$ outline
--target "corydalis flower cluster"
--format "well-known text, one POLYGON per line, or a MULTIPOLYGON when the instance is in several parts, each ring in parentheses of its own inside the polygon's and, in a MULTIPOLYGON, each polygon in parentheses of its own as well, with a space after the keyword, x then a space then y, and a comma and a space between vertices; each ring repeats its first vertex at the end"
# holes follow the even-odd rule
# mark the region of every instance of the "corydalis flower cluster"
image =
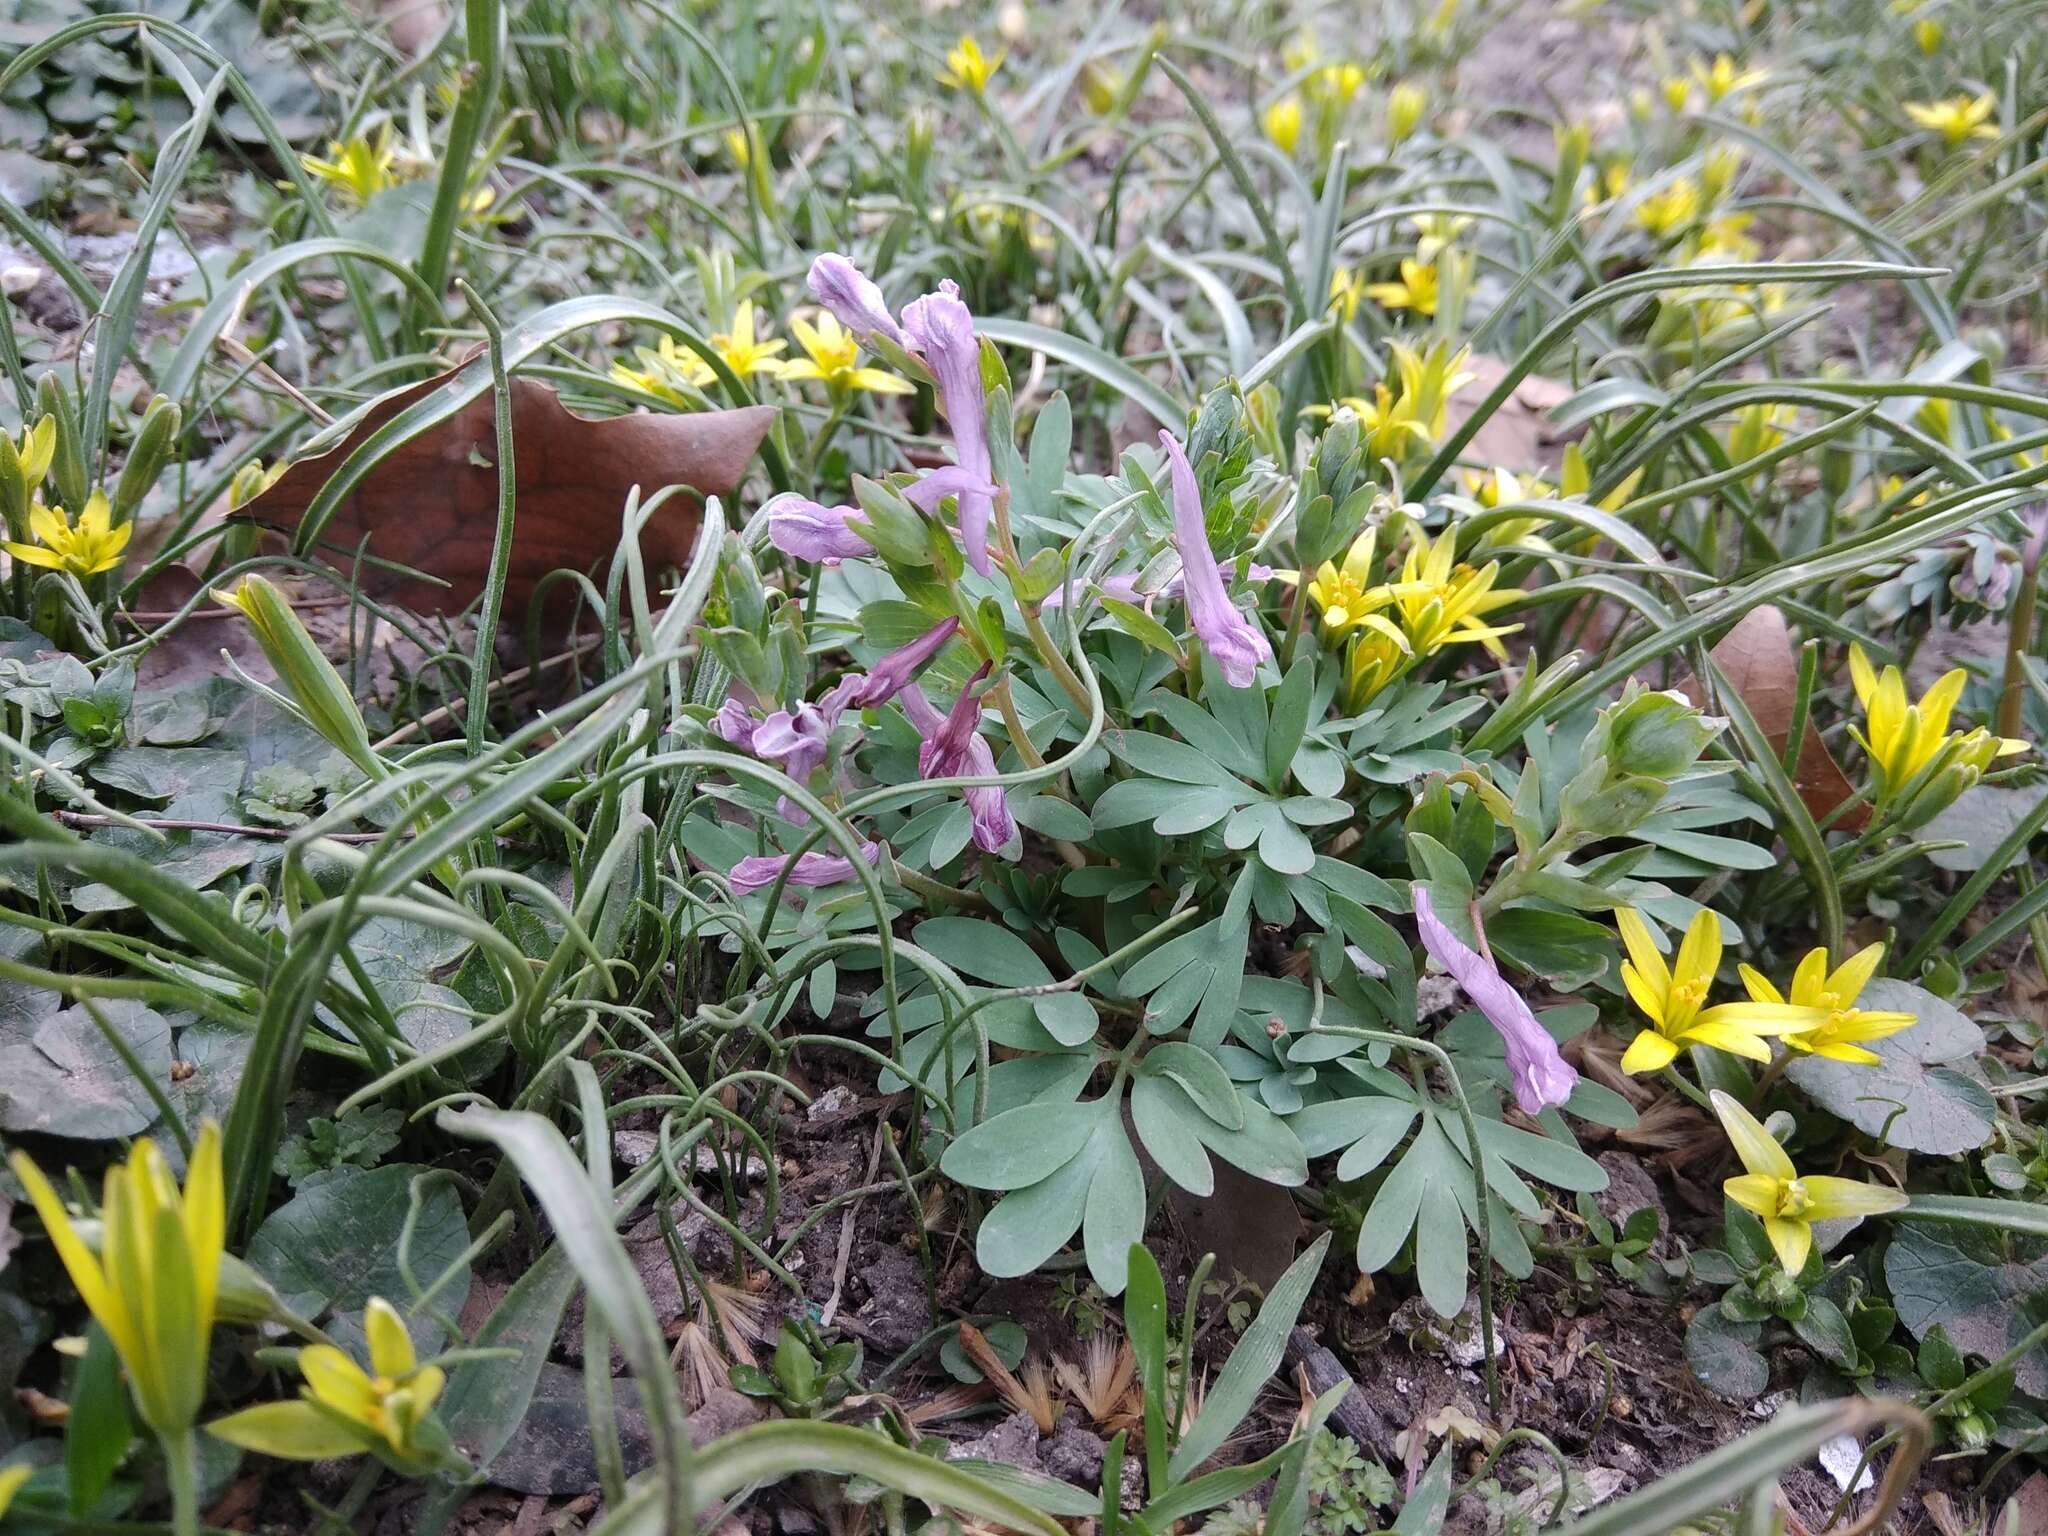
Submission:
MULTIPOLYGON (((941 404, 954 438, 956 464, 931 472, 907 492, 910 500, 930 515, 949 496, 956 499, 962 546, 968 564, 980 575, 989 575, 988 528, 996 492, 987 432, 986 400, 973 317, 952 280, 904 307, 900 320, 891 315, 878 287, 844 256, 827 252, 814 260, 808 278, 811 294, 847 328, 872 347, 879 338, 921 361, 936 383, 941 404)), ((804 558, 834 560, 869 551, 865 540, 844 523, 852 508, 823 509, 809 503, 787 509, 781 533, 771 516, 771 536, 778 547, 804 558), (805 530, 798 517, 811 518, 816 527, 805 530)))

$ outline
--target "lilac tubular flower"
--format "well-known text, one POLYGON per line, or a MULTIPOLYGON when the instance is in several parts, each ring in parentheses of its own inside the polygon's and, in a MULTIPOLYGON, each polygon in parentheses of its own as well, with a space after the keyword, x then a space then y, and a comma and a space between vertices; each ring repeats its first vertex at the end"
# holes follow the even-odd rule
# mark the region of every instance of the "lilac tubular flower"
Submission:
POLYGON ((990 572, 986 532, 992 508, 992 462, 987 439, 986 402, 980 370, 980 345, 974 331, 973 316, 958 296, 958 285, 946 279, 937 291, 910 303, 903 312, 902 324, 910 346, 920 357, 937 381, 941 402, 954 437, 957 467, 972 478, 955 484, 942 494, 958 495, 960 529, 967 562, 982 576, 990 572))
POLYGON ((1197 636, 1215 660, 1229 685, 1238 689, 1252 685, 1261 662, 1271 659, 1272 651, 1262 629, 1233 606, 1208 540, 1197 481, 1180 443, 1170 432, 1162 431, 1159 438, 1168 460, 1172 483, 1174 541, 1181 555, 1189 620, 1197 636))
POLYGON ((864 341, 879 334, 900 347, 907 347, 904 331, 890 312, 878 287, 851 260, 837 253, 827 252, 815 258, 808 273, 808 286, 813 296, 851 332, 864 341))
MULTIPOLYGON (((919 752, 919 772, 924 779, 992 775, 997 771, 992 749, 978 731, 979 707, 973 688, 987 669, 986 664, 964 688, 949 715, 940 715, 917 686, 906 689, 900 697, 906 712, 925 740, 919 752)), ((998 786, 979 786, 962 791, 972 814, 973 842, 985 852, 998 852, 1016 836, 1017 826, 1009 810, 1004 790, 998 786)))
MULTIPOLYGON (((746 895, 773 885, 787 865, 789 869, 787 884, 809 888, 825 887, 845 882, 854 876, 854 863, 843 856, 813 852, 793 859, 780 855, 757 855, 742 859, 728 871, 727 877, 736 894, 746 895)), ((871 868, 879 859, 880 845, 873 841, 863 841, 860 850, 862 858, 871 868)))
POLYGON ((1579 1079, 1577 1071, 1562 1058, 1555 1040, 1532 1013, 1523 997, 1498 971, 1491 962, 1461 942, 1434 913, 1427 888, 1419 882, 1413 887, 1414 910, 1422 943, 1428 954, 1444 967, 1502 1037, 1518 1107, 1527 1115, 1564 1104, 1579 1079))
POLYGON ((844 704, 858 708, 878 707, 910 685, 918 674, 938 653, 960 628, 958 617, 949 617, 916 639, 882 657, 858 683, 844 695, 844 704))
POLYGON ((770 541, 777 549, 795 558, 836 566, 842 559, 873 554, 873 545, 847 522, 848 517, 859 512, 854 506, 827 507, 790 492, 771 499, 764 508, 770 541))

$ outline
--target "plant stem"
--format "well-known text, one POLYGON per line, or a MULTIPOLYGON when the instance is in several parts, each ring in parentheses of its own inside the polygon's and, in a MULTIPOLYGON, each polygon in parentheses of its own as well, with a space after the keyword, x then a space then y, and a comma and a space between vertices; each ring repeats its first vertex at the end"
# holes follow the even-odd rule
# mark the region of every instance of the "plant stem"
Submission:
POLYGON ((163 1432, 160 1437, 165 1459, 166 1477, 172 1499, 174 1536, 197 1536, 200 1531, 196 1452, 196 1446, 192 1430, 188 1427, 174 1432, 163 1432))

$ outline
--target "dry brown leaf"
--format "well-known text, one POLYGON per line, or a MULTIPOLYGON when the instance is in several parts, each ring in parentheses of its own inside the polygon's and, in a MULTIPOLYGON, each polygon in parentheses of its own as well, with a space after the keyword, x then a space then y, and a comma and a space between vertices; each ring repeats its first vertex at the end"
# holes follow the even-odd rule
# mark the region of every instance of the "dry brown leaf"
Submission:
MULTIPOLYGON (((1782 754, 1788 741, 1798 693, 1799 665, 1785 617, 1776 606, 1763 605, 1748 612, 1710 652, 1711 657, 1748 708, 1774 750, 1782 754)), ((1796 790, 1816 821, 1822 821, 1854 795, 1854 789, 1808 719, 1793 777, 1796 790)), ((1859 830, 1868 822, 1868 807, 1858 807, 1844 814, 1834 825, 1849 832, 1859 830)), ((1697 679, 1687 678, 1680 687, 1697 704, 1704 698, 1697 679)))
MULTIPOLYGON (((1558 469, 1563 443, 1576 434, 1558 427, 1547 414, 1573 394, 1569 384, 1533 374, 1519 382, 1500 408, 1481 426, 1461 456, 1468 461, 1506 468, 1519 473, 1558 469)), ((1487 354, 1471 357, 1464 370, 1474 375, 1472 381, 1447 403, 1447 422, 1452 431, 1460 427, 1505 375, 1508 364, 1487 354)))
MULTIPOLYGON (((518 618, 539 581, 554 569, 589 570, 616 550, 627 494, 637 484, 644 499, 673 484, 704 494, 727 494, 737 485, 775 417, 767 406, 679 415, 636 414, 604 419, 576 417, 545 384, 514 377, 511 384, 516 487, 515 528, 507 587, 507 618, 518 618)), ((367 556, 441 579, 446 587, 365 561, 362 587, 371 594, 423 612, 460 612, 480 595, 491 558, 497 515, 496 435, 493 398, 487 393, 387 455, 337 508, 319 541, 328 558, 348 569, 367 534, 367 556)), ((450 381, 452 372, 391 393, 376 402, 342 442, 323 454, 293 463, 279 480, 233 515, 288 533, 355 447, 391 417, 450 381)), ((653 566, 686 565, 702 507, 695 495, 670 498, 643 530, 642 551, 653 566)))

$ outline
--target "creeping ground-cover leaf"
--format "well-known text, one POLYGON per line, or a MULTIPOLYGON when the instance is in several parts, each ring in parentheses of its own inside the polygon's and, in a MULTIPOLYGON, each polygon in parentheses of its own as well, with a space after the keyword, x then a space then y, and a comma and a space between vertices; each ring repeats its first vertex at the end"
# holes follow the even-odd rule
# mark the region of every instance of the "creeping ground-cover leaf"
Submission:
POLYGON ((1870 1044, 1882 1064, 1867 1066, 1814 1056, 1795 1057, 1786 1075, 1821 1106, 1867 1134, 1909 1151, 1934 1154, 1963 1152, 1981 1146, 1990 1136, 1996 1108, 1977 1060, 1984 1048, 1983 1030, 1953 1006, 1908 983, 1886 980, 1870 983, 1857 1002, 1862 1009, 1908 1012, 1919 1020, 1913 1027, 1870 1044))

